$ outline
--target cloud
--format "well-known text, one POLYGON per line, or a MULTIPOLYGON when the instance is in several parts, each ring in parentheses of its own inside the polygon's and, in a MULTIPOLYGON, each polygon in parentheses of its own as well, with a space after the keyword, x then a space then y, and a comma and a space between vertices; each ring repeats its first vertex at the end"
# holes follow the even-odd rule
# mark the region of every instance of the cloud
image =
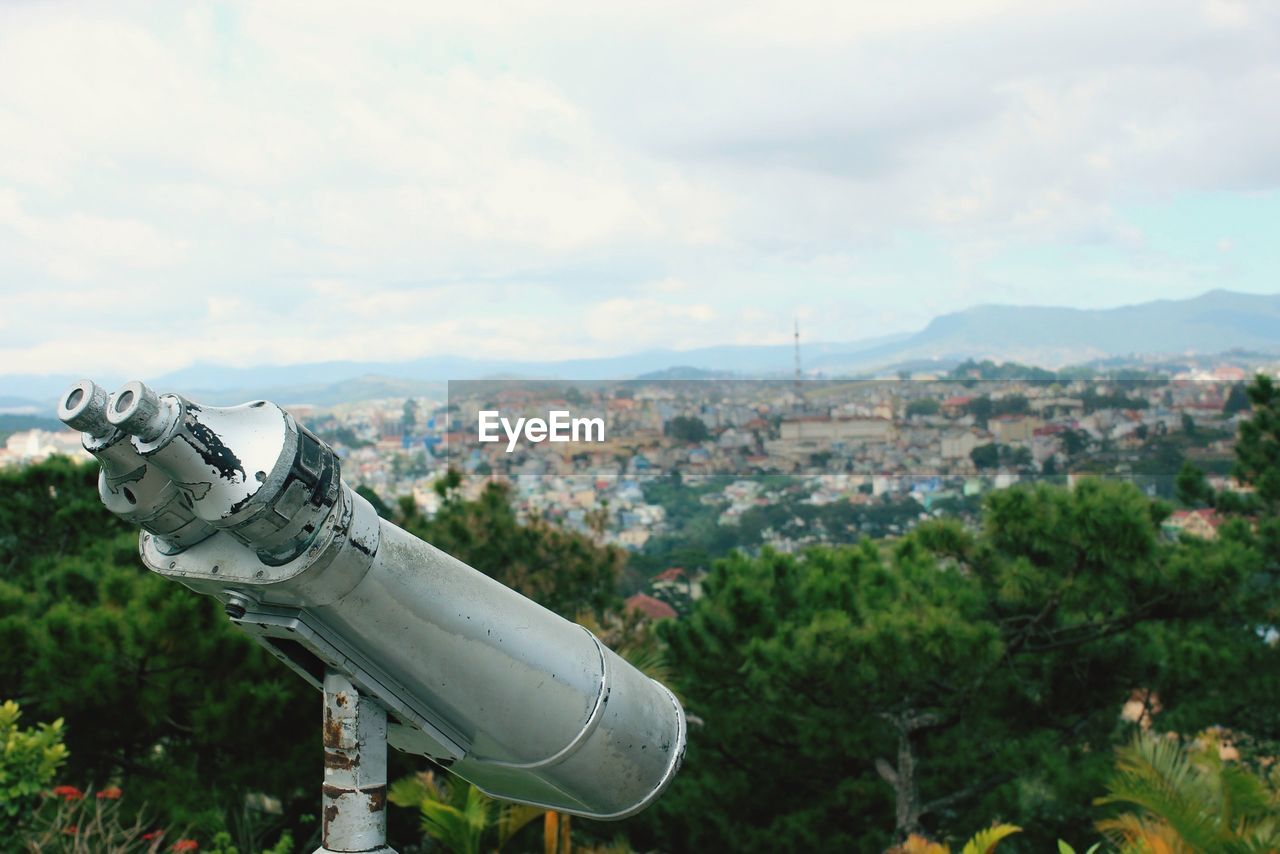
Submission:
POLYGON ((121 370, 179 359, 247 363, 322 358, 401 358, 442 351, 497 356, 593 355, 653 347, 787 339, 792 318, 807 312, 806 339, 846 339, 907 329, 972 302, 1124 302, 1145 295, 1188 295, 1207 284, 1264 288, 1264 256, 1237 240, 1226 268, 1213 241, 1239 224, 1218 224, 1199 257, 1182 255, 1133 208, 1167 205, 1197 215, 1185 199, 1276 193, 1280 168, 1280 8, 1263 0, 1014 3, 998 0, 880 4, 762 2, 471 4, 293 2, 262 4, 0 4, 0 307, 22 313, 21 329, 6 317, 2 372, 69 371, 86 362, 121 370), (122 317, 153 329, 157 347, 122 346, 101 331, 122 317))
POLYGON ((115 265, 125 269, 147 269, 171 267, 181 259, 185 246, 149 224, 133 219, 94 215, 76 212, 48 215, 33 214, 17 193, 0 187, 0 246, 5 246, 7 256, 26 261, 26 265, 53 280, 81 280, 90 278, 99 265, 115 265))

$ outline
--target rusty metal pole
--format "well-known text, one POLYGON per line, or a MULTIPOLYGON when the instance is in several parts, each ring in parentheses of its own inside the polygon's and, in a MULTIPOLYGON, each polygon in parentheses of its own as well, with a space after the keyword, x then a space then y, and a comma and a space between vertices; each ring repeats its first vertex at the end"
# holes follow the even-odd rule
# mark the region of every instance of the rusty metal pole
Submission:
POLYGON ((387 749, 387 713, 383 706, 371 698, 362 695, 345 675, 332 669, 326 669, 323 685, 324 707, 323 737, 324 747, 324 779, 322 805, 322 846, 315 854, 396 854, 386 843, 387 749))

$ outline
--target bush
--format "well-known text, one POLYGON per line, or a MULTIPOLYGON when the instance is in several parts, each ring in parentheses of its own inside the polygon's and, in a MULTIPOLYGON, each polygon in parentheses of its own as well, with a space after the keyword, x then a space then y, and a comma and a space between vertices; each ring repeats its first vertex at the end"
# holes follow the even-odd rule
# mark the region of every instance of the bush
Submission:
POLYGON ((20 848, 34 853, 55 852, 70 854, 153 854, 162 850, 179 851, 197 851, 198 845, 195 840, 172 837, 174 842, 166 847, 167 837, 164 830, 147 830, 147 820, 141 813, 134 815, 131 823, 121 818, 123 789, 116 786, 109 786, 88 794, 73 786, 61 784, 46 794, 46 801, 25 833, 20 848))
POLYGON ((11 700, 0 704, 0 838, 11 838, 17 831, 21 823, 34 812, 41 795, 53 780, 55 775, 67 758, 68 752, 63 742, 63 722, 60 718, 51 723, 42 723, 33 729, 20 729, 18 723, 22 713, 17 703, 11 700))

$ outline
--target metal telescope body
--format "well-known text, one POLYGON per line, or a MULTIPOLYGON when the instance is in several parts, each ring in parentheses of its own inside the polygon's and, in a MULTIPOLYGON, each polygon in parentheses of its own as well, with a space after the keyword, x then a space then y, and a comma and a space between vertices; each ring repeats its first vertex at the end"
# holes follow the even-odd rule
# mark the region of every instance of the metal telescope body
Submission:
POLYGON ((101 462, 100 492, 107 507, 141 528, 140 553, 148 569, 223 602, 230 620, 325 695, 325 844, 321 851, 385 851, 385 744, 431 758, 492 796, 597 819, 619 819, 635 814, 656 800, 678 769, 687 736, 684 712, 670 691, 623 660, 591 634, 385 520, 340 478, 339 460, 330 448, 274 403, 259 401, 233 407, 206 407, 133 381, 109 397, 87 379, 71 387, 60 401, 59 417, 84 433, 84 444, 101 462))

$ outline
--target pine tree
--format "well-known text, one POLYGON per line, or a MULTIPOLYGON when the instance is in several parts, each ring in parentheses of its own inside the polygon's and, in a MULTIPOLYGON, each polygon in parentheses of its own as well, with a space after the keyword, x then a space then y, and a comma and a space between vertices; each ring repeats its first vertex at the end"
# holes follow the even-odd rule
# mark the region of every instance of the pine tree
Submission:
POLYGON ((799 557, 766 552, 756 558, 738 555, 716 565, 689 619, 664 626, 671 667, 694 715, 706 723, 692 731, 685 768, 652 819, 662 842, 697 850, 877 850, 914 832, 955 833, 999 819, 1017 822, 1037 846, 1090 833, 1091 801, 1106 780, 1121 707, 1137 687, 1159 692, 1169 721, 1242 722, 1241 697, 1274 694, 1280 681, 1274 650, 1248 617, 1259 612, 1248 587, 1262 563, 1256 544, 1237 527, 1212 542, 1164 543, 1156 534, 1166 509, 1125 484, 1090 481, 1072 491, 1046 486, 995 491, 987 500, 982 531, 975 535, 952 523, 932 523, 897 542, 812 550, 799 557), (1245 679, 1255 682, 1247 692, 1230 685, 1245 679))

